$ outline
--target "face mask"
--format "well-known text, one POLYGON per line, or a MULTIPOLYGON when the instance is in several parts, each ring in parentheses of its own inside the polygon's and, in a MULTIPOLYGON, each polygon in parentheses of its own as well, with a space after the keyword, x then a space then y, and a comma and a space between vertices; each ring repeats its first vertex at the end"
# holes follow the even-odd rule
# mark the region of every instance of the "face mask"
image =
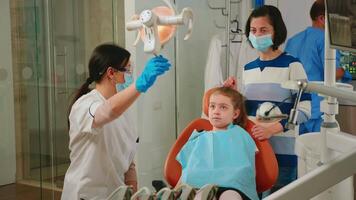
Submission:
POLYGON ((116 84, 116 88, 117 92, 121 91, 128 87, 129 86, 133 83, 133 77, 131 73, 124 73, 124 77, 125 81, 124 83, 118 83, 116 84))
POLYGON ((273 45, 272 36, 273 35, 269 34, 261 36, 256 37, 256 36, 251 33, 249 35, 249 39, 253 47, 259 51, 263 52, 267 51, 267 49, 273 45))

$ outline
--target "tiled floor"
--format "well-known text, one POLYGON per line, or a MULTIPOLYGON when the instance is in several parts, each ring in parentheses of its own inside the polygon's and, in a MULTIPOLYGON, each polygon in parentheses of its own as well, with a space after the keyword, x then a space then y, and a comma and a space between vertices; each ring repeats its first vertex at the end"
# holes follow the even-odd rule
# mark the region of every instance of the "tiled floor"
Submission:
POLYGON ((40 199, 47 200, 59 200, 60 198, 61 192, 44 189, 42 191, 42 195, 40 188, 21 184, 8 184, 10 185, 0 186, 0 200, 42 200, 40 199))

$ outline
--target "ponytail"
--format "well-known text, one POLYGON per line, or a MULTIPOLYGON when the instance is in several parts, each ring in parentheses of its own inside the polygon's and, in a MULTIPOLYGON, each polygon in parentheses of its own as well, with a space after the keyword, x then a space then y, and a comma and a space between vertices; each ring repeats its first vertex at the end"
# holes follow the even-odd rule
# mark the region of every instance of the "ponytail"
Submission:
POLYGON ((82 85, 76 92, 73 99, 70 104, 68 110, 67 115, 68 125, 68 129, 70 125, 69 121, 69 117, 73 104, 82 96, 90 92, 92 90, 89 87, 90 84, 94 81, 91 77, 87 78, 86 82, 83 84, 82 85))

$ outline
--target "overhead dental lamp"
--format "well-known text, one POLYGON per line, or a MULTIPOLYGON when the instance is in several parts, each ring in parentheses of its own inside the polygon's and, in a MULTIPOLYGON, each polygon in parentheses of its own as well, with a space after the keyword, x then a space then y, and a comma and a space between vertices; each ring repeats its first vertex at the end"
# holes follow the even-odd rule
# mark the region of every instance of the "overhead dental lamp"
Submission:
POLYGON ((132 17, 132 21, 126 23, 126 29, 130 31, 138 31, 136 40, 134 43, 135 47, 141 38, 144 43, 144 52, 149 53, 158 54, 162 48, 164 44, 168 42, 173 35, 176 29, 176 25, 188 25, 188 29, 185 35, 184 40, 188 40, 191 36, 193 25, 193 13, 192 9, 188 7, 183 9, 181 13, 177 16, 174 8, 168 0, 163 0, 167 5, 169 7, 162 6, 156 7, 150 10, 146 10, 142 11, 140 15, 135 15, 132 17))

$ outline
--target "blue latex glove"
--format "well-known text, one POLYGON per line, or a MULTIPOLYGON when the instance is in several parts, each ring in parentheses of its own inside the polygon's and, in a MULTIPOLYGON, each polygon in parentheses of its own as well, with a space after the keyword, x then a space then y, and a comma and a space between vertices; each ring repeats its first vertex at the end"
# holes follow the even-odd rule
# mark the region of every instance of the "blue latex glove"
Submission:
POLYGON ((344 73, 343 78, 342 76, 341 82, 346 83, 348 83, 352 81, 352 76, 348 70, 345 70, 344 73))
POLYGON ((168 70, 171 65, 167 59, 160 55, 150 59, 146 64, 146 65, 143 71, 136 81, 136 89, 141 93, 143 93, 147 91, 153 84, 158 76, 164 74, 164 72, 168 70))

